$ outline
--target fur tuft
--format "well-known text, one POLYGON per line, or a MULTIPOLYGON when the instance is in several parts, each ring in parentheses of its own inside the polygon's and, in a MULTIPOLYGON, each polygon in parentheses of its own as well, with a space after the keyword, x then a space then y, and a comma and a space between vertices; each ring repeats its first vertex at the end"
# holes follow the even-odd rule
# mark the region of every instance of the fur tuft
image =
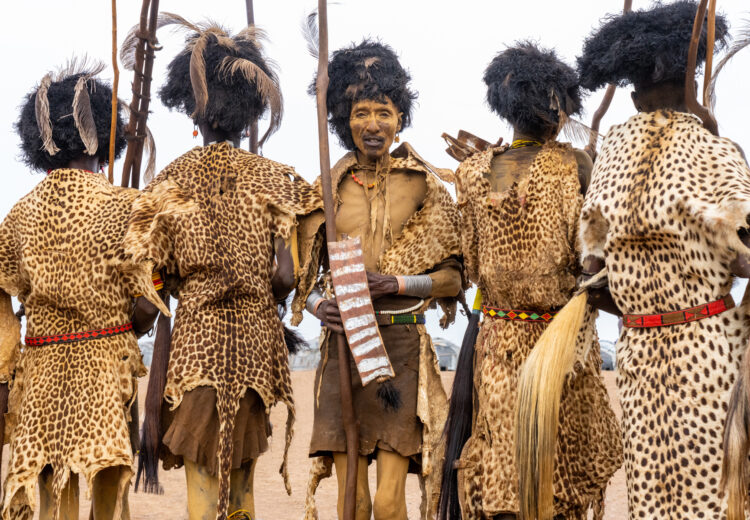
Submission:
MULTIPOLYGON (((30 92, 21 106, 19 117, 14 126, 20 138, 23 162, 33 170, 44 171, 65 167, 68 163, 85 155, 96 156, 102 164, 108 162, 110 132, 112 91, 108 84, 93 77, 98 69, 80 70, 87 63, 73 62, 54 77, 47 75, 40 85, 30 92), (48 119, 38 123, 37 116, 48 119), (72 70, 78 71, 71 75, 65 75, 72 70), (86 136, 86 144, 81 136, 86 136)), ((126 144, 124 136, 122 116, 118 113, 115 144, 115 157, 119 157, 126 144)))
POLYGON ((587 305, 587 292, 583 291, 572 298, 549 325, 539 339, 522 367, 519 381, 516 419, 516 457, 519 474, 519 497, 521 517, 538 520, 552 520, 554 511, 554 499, 553 481, 560 403, 565 382, 572 371, 576 360, 576 339, 584 319, 587 305))
POLYGON ((463 449, 471 434, 473 414, 474 353, 480 325, 480 312, 474 312, 469 315, 469 322, 464 335, 457 364, 455 377, 452 389, 448 414, 443 433, 445 444, 445 454, 437 518, 439 520, 460 520, 461 514, 458 492, 458 486, 457 471, 454 465, 459 459, 463 449))
POLYGON ((240 134, 267 111, 271 111, 271 124, 262 142, 280 127, 283 101, 274 62, 263 55, 260 41, 264 33, 257 29, 247 29, 232 37, 222 28, 208 22, 196 25, 177 20, 177 24, 191 31, 186 40, 186 47, 169 63, 166 82, 159 91, 160 100, 166 106, 191 116, 196 123, 204 122, 231 135, 240 134))
MULTIPOLYGON (((410 126, 412 108, 417 94, 409 88, 410 75, 401 65, 395 52, 387 45, 366 39, 359 44, 337 50, 332 55, 328 66, 329 82, 327 93, 327 106, 330 127, 338 137, 343 147, 350 151, 356 149, 349 124, 352 105, 357 101, 366 100, 384 101, 389 98, 402 114, 402 130, 410 126)), ((309 94, 315 95, 315 77, 308 90, 309 94)))
POLYGON ((484 81, 487 86, 487 101, 493 111, 524 133, 533 136, 543 136, 561 125, 559 111, 569 116, 579 113, 582 106, 577 74, 572 68, 561 61, 554 51, 540 48, 528 41, 517 43, 515 47, 509 48, 498 54, 490 63, 484 73, 484 81))
POLYGON ((402 405, 402 400, 400 392, 393 384, 392 380, 389 379, 379 384, 376 394, 378 400, 386 411, 398 411, 402 405))
POLYGON ((750 397, 747 386, 747 378, 750 374, 750 357, 746 355, 731 394, 725 426, 723 445, 723 451, 722 474, 720 487, 728 496, 727 520, 744 520, 748 485, 747 478, 747 462, 750 449, 750 397))
POLYGON ((278 303, 278 314, 279 318, 282 322, 284 331, 284 339, 289 355, 295 354, 301 350, 309 348, 309 346, 302 336, 294 329, 287 326, 283 321, 287 311, 287 302, 278 303))
MULTIPOLYGON (((600 28, 586 40, 581 56, 577 60, 581 86, 587 90, 594 91, 610 83, 620 86, 631 84, 637 87, 666 82, 682 83, 685 79, 688 52, 697 10, 697 2, 690 0, 680 0, 670 4, 658 4, 652 9, 631 12, 608 17, 600 28)), ((716 51, 725 46, 729 27, 725 18, 717 13, 716 20, 716 51)), ((706 59, 707 26, 705 22, 697 56, 697 64, 701 65, 706 59)))
MULTIPOLYGON (((164 494, 158 479, 159 459, 162 443, 161 411, 164 391, 166 384, 171 342, 171 319, 161 312, 158 319, 151 366, 149 372, 149 378, 145 402, 145 417, 142 427, 141 440, 135 486, 136 493, 143 478, 143 492, 154 494, 164 494)), ((169 307, 169 294, 163 298, 165 306, 169 307)))

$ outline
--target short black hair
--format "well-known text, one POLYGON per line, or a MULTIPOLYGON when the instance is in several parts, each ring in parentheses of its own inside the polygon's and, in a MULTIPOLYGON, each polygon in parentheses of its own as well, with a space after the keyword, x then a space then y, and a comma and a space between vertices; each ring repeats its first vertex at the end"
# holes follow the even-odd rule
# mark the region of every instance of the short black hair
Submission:
POLYGON ((568 116, 574 115, 580 112, 582 105, 577 75, 574 69, 561 61, 553 50, 541 48, 528 41, 523 41, 497 54, 490 63, 485 71, 483 79, 487 86, 487 101, 493 111, 524 133, 534 136, 540 136, 557 127, 559 123, 558 103, 561 110, 568 116))
MULTIPOLYGON (((630 83, 637 87, 667 82, 679 83, 685 80, 689 47, 698 6, 693 0, 680 0, 670 4, 657 3, 651 9, 631 12, 606 18, 603 24, 585 42, 582 54, 577 61, 582 88, 592 91, 611 83, 623 86, 630 83)), ((715 35, 718 50, 726 44, 728 25, 724 16, 717 14, 715 35)), ((697 55, 697 65, 701 65, 706 59, 707 49, 707 28, 704 22, 697 55)))
MULTIPOLYGON (((52 138, 59 151, 52 155, 45 149, 37 121, 35 107, 39 86, 35 87, 26 97, 20 108, 20 113, 14 127, 20 137, 23 162, 33 170, 44 171, 66 167, 71 161, 88 154, 73 117, 73 102, 76 85, 80 77, 90 73, 83 71, 61 77, 56 81, 52 81, 47 91, 52 138)), ((112 101, 112 89, 107 83, 93 77, 88 79, 86 86, 89 95, 91 110, 97 133, 98 147, 95 155, 102 164, 109 160, 109 149, 112 101)), ((126 144, 123 131, 123 122, 118 109, 115 145, 115 157, 119 157, 126 144)))
MULTIPOLYGON (((193 118, 196 123, 204 123, 233 135, 241 133, 254 121, 260 118, 270 105, 260 93, 256 82, 249 82, 240 72, 229 74, 222 70, 222 62, 227 58, 238 58, 250 61, 258 67, 277 85, 278 79, 275 72, 263 55, 259 46, 251 39, 239 36, 231 37, 222 37, 222 44, 216 34, 208 32, 206 46, 203 52, 208 99, 204 113, 193 118), (232 44, 226 44, 231 40, 232 44)), ((192 50, 192 45, 200 35, 193 32, 186 40, 187 47, 175 57, 168 66, 166 83, 159 89, 159 96, 163 104, 169 108, 178 110, 190 116, 195 112, 196 104, 190 73, 192 50)))
MULTIPOLYGON (((410 126, 412 109, 417 94, 409 88, 410 74, 401 65, 396 54, 391 47, 382 43, 366 39, 361 43, 337 50, 332 55, 328 66, 329 82, 327 93, 327 108, 330 126, 346 149, 352 150, 356 149, 350 127, 351 108, 356 101, 371 100, 385 102, 386 98, 391 100, 402 114, 401 129, 410 126)), ((309 89, 310 94, 315 94, 315 79, 309 89)))

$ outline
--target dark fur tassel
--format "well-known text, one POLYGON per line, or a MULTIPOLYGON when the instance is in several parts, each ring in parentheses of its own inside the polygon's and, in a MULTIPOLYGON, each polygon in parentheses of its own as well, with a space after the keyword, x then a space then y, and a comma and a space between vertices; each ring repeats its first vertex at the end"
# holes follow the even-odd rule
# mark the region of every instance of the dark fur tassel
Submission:
POLYGON ((461 520, 461 514, 458 493, 458 485, 457 472, 453 464, 459 459, 464 446, 471 434, 473 415, 473 389, 475 344, 479 333, 480 314, 476 311, 470 315, 468 325, 462 343, 453 384, 448 415, 443 434, 445 441, 445 456, 440 496, 438 507, 438 520, 461 520))
POLYGON ((295 354, 301 350, 309 348, 309 346, 302 336, 295 330, 287 326, 283 321, 287 311, 287 307, 286 302, 278 304, 278 312, 279 318, 282 322, 284 331, 284 340, 289 354, 291 355, 295 354))
POLYGON ((376 395, 381 404, 386 411, 395 411, 399 410, 402 404, 402 400, 400 392, 393 384, 392 380, 389 379, 379 384, 376 395))
POLYGON ((728 494, 728 501, 727 520, 744 520, 747 491, 746 465, 750 444, 748 434, 750 430, 750 404, 747 385, 748 368, 748 356, 746 355, 737 380, 731 394, 724 432, 722 474, 720 488, 728 494))
MULTIPOLYGON (((159 483, 158 476, 159 455, 162 437, 161 424, 161 412, 164 390, 166 385, 167 369, 169 361, 171 338, 171 318, 160 313, 157 323, 157 328, 145 402, 145 417, 142 429, 137 473, 135 487, 135 491, 138 492, 140 481, 143 476, 143 492, 157 494, 163 494, 163 489, 159 483)), ((165 295, 164 299, 165 305, 169 307, 169 295, 165 295)))
POLYGON ((0 476, 1 478, 2 464, 2 449, 5 443, 5 438, 4 434, 5 430, 5 414, 8 410, 9 383, 4 383, 0 385, 0 476))

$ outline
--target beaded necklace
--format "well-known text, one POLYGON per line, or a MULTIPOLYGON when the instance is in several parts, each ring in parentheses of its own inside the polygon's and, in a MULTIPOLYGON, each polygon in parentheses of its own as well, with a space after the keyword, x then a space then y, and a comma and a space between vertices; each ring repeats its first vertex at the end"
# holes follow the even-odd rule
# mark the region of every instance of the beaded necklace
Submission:
MULTIPOLYGON (((361 186, 365 187, 365 185, 363 181, 358 178, 354 172, 353 170, 351 173, 352 178, 355 182, 361 186)), ((371 189, 377 186, 377 180, 367 185, 367 189, 371 189)))
POLYGON ((518 139, 513 141, 509 149, 513 150, 515 149, 534 146, 540 147, 544 144, 542 142, 535 140, 518 139))

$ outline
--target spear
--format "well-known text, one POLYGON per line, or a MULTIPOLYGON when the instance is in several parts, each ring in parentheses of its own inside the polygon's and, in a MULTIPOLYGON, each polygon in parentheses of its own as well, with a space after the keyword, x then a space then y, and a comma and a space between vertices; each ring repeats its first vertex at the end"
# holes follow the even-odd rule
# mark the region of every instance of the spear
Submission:
POLYGON ((139 188, 141 165, 145 140, 147 136, 147 130, 146 126, 150 101, 150 93, 154 55, 154 50, 160 50, 156 35, 159 0, 143 0, 140 18, 140 26, 136 35, 139 40, 135 51, 134 81, 132 86, 133 94, 130 106, 130 118, 125 132, 128 143, 123 169, 121 183, 123 187, 139 188))
MULTIPOLYGON (((715 17, 716 1, 712 0, 709 10, 708 5, 708 0, 701 0, 695 18, 688 56, 685 83, 685 99, 687 108, 701 119, 705 128, 715 135, 719 135, 717 122, 710 109, 700 103, 697 98, 696 85, 696 77, 697 55, 703 27, 703 22, 706 17, 706 11, 710 11, 709 17, 707 41, 707 56, 711 56, 713 52, 713 38, 708 37, 714 34, 715 28, 715 17)), ((704 92, 709 86, 709 81, 704 84, 704 92)))
MULTIPOLYGON (((250 128, 249 143, 249 151, 254 154, 258 154, 258 121, 256 118, 251 124, 250 128)), ((255 21, 253 4, 253 0, 246 0, 247 25, 251 27, 255 25, 255 21)))
POLYGON ((111 4, 112 18, 112 62, 114 73, 112 92, 112 104, 110 130, 110 135, 108 169, 108 179, 110 184, 114 184, 115 138, 117 124, 118 108, 118 98, 119 72, 117 61, 117 19, 116 0, 112 0, 111 4))
MULTIPOLYGON (((317 114, 320 157, 320 168, 326 227, 327 242, 333 242, 337 240, 334 206, 330 168, 326 99, 329 80, 328 73, 328 43, 327 0, 318 0, 319 28, 318 70, 316 83, 317 114)), ((339 333, 330 333, 338 352, 338 361, 343 425, 345 431, 347 455, 347 467, 344 506, 344 520, 354 520, 355 516, 357 472, 359 445, 359 424, 355 421, 352 394, 349 351, 344 335, 339 333)))

